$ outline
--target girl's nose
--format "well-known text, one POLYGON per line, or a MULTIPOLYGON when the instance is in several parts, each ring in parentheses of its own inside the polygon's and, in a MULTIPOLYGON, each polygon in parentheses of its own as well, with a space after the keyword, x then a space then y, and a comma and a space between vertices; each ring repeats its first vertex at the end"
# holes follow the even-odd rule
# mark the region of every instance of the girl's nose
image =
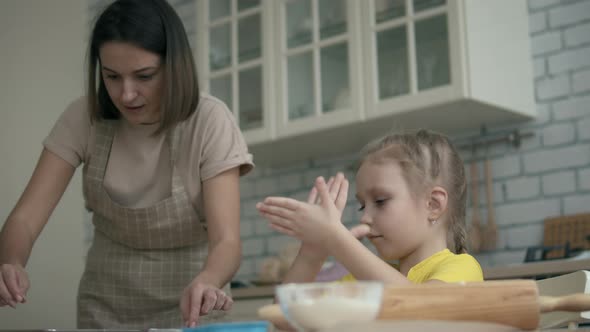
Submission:
POLYGON ((361 224, 365 224, 369 225, 372 224, 372 220, 366 210, 367 209, 365 209, 362 214, 360 222, 361 224))

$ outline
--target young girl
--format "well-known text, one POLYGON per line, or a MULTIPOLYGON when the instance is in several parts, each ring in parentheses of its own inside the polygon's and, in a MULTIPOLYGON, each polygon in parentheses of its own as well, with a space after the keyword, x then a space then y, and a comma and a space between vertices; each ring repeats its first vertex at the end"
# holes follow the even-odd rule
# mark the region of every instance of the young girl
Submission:
POLYGON ((273 229, 301 240, 302 246, 284 282, 312 282, 328 255, 333 255, 352 275, 343 279, 378 280, 401 285, 413 283, 483 281, 482 269, 475 259, 466 253, 465 211, 466 207, 466 182, 462 160, 448 138, 440 134, 425 130, 412 133, 388 135, 368 144, 361 152, 361 157, 356 177, 356 196, 362 212, 361 224, 348 231, 340 220, 346 202, 348 181, 340 174, 326 183, 322 177, 318 178, 307 202, 281 197, 269 197, 257 205, 258 210, 269 222, 273 229), (375 247, 380 257, 375 255, 356 238, 367 237, 375 247), (394 268, 385 261, 399 260, 399 269, 394 268))

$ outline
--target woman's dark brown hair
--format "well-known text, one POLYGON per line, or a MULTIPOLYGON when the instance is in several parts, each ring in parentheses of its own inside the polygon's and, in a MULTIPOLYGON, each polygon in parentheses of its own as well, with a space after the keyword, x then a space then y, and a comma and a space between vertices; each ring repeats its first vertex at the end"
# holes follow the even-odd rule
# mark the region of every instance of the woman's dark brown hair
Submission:
POLYGON ((180 122, 187 119, 195 111, 199 101, 199 90, 193 56, 184 27, 179 17, 172 7, 164 0, 118 0, 107 7, 99 16, 92 31, 88 54, 88 82, 87 93, 91 120, 110 119, 118 119, 121 115, 107 92, 99 66, 100 62, 99 52, 102 44, 113 41, 129 43, 160 56, 164 72, 164 90, 162 94, 161 116, 160 125, 156 134, 163 132, 180 122))
POLYGON ((447 243, 452 252, 459 253, 466 252, 466 228, 465 224, 466 206, 466 179, 463 161, 451 142, 445 135, 427 130, 420 130, 412 132, 390 134, 369 143, 361 152, 359 167, 366 161, 379 162, 390 160, 397 162, 412 192, 416 197, 434 186, 441 186, 448 192, 448 205, 446 222, 448 231, 447 243))

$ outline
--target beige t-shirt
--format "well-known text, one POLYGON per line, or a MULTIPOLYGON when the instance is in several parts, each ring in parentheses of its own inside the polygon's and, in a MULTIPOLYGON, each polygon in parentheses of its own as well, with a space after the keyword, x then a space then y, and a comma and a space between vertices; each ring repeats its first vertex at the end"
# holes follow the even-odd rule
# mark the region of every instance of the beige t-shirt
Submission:
MULTIPOLYGON (((244 175, 253 168, 252 155, 248 153, 248 148, 232 114, 223 102, 209 95, 202 94, 196 111, 190 118, 177 125, 182 129, 179 144, 176 165, 192 203, 198 212, 202 208, 202 182, 234 167, 240 167, 240 174, 244 175)), ((150 135, 157 129, 158 124, 148 125, 133 125, 124 120, 119 120, 116 128, 103 184, 111 199, 121 205, 132 208, 146 207, 171 196, 171 180, 170 147, 165 134, 154 137, 150 135)), ((87 165, 95 144, 95 128, 91 123, 85 97, 73 101, 62 114, 43 143, 46 149, 54 153, 75 167, 83 163, 87 165)))

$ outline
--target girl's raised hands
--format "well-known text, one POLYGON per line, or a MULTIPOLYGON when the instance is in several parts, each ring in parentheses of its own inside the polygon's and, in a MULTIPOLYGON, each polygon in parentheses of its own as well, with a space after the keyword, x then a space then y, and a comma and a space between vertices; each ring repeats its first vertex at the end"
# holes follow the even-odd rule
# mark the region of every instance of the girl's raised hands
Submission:
POLYGON ((344 227, 341 223, 341 218, 348 194, 348 181, 341 172, 326 183, 323 177, 318 177, 313 188, 311 190, 307 202, 300 201, 285 197, 268 197, 262 202, 257 204, 257 208, 263 217, 270 221, 270 227, 281 233, 298 238, 304 242, 325 249, 326 240, 334 227, 344 227))
MULTIPOLYGON (((333 201, 338 210, 342 213, 346 204, 348 193, 349 183, 348 181, 341 172, 338 172, 335 177, 330 178, 327 184, 330 200, 333 201)), ((318 193, 317 182, 322 177, 316 178, 316 182, 310 191, 308 198, 307 203, 320 205, 322 200, 321 201, 321 197, 318 197, 318 193)))

